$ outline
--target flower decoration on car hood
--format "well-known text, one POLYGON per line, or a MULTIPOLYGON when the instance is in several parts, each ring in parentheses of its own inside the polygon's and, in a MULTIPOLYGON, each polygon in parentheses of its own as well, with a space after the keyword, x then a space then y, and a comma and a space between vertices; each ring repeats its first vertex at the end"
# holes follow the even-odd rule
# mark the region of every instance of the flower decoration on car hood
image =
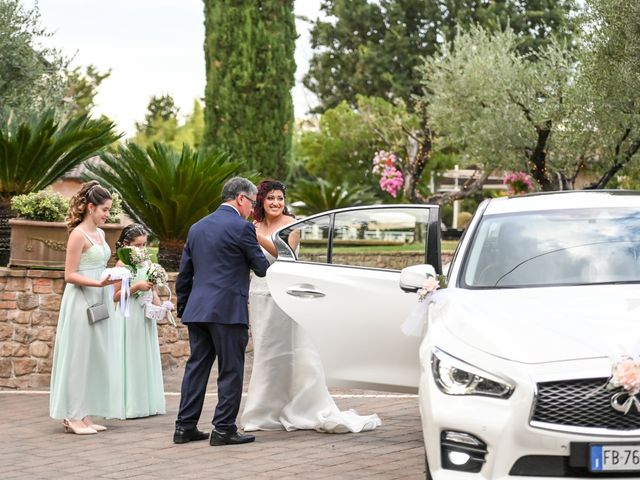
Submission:
POLYGON ((634 396, 640 393, 640 362, 630 357, 625 357, 613 364, 612 371, 612 375, 607 385, 607 389, 612 390, 622 387, 630 396, 634 396))

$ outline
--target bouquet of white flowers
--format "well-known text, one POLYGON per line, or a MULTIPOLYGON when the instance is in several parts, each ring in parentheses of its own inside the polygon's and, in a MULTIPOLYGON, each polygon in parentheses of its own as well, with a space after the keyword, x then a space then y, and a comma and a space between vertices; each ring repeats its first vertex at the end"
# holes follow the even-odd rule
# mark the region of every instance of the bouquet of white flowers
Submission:
POLYGON ((150 257, 146 247, 141 247, 128 246, 124 247, 118 248, 117 253, 118 258, 134 273, 146 262, 150 262, 150 257))
POLYGON ((165 270, 162 266, 157 263, 152 263, 148 269, 147 274, 148 280, 156 286, 164 287, 168 285, 167 284, 168 279, 167 274, 165 270))

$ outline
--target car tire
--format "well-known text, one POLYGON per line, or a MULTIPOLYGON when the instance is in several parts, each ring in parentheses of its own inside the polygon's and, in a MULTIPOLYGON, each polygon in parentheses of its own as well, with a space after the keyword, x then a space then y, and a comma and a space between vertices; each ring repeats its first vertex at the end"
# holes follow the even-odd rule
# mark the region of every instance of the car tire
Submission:
POLYGON ((430 472, 427 455, 426 456, 426 451, 425 454, 425 479, 428 480, 433 480, 433 478, 430 472))

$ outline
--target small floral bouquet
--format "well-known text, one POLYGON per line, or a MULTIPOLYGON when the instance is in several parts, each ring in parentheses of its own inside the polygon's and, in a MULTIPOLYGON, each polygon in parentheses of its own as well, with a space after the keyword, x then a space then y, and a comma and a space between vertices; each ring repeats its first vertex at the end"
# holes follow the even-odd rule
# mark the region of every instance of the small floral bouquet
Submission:
POLYGON ((625 357, 613 364, 612 371, 612 375, 606 386, 607 390, 614 390, 622 387, 630 396, 634 396, 640 393, 640 362, 630 357, 625 357))
MULTIPOLYGON (((132 277, 136 275, 137 271, 144 266, 150 263, 150 256, 147 249, 144 247, 126 246, 117 249, 117 253, 118 259, 124 263, 125 267, 131 271, 132 277)), ((134 295, 138 298, 144 296, 145 292, 139 291, 134 295)))
POLYGON ((129 268, 135 273, 139 268, 147 262, 150 262, 150 256, 147 249, 143 247, 126 246, 124 247, 118 248, 117 253, 118 258, 129 268))
POLYGON ((430 276, 424 281, 422 287, 417 291, 418 295, 418 302, 422 302, 429 297, 428 296, 434 292, 442 286, 446 286, 447 280, 445 275, 437 275, 436 277, 430 276))
POLYGON ((424 282, 422 288, 418 290, 418 301, 421 302, 425 300, 429 294, 440 288, 439 280, 433 277, 428 277, 424 282))
POLYGON ((156 286, 165 287, 167 286, 168 279, 167 274, 164 268, 160 264, 156 263, 151 263, 147 273, 148 280, 156 286))

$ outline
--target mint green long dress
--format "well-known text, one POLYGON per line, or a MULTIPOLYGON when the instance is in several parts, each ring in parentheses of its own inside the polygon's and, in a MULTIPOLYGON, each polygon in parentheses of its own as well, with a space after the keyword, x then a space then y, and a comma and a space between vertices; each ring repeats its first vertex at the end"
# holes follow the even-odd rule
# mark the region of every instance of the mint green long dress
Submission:
MULTIPOLYGON (((119 307, 116 312, 116 318, 124 324, 125 360, 125 394, 126 418, 134 418, 166 413, 161 360, 156 321, 144 317, 144 309, 140 297, 153 297, 152 291, 148 291, 139 296, 133 295, 129 300, 129 318, 123 318, 119 307)), ((131 281, 131 285, 140 280, 147 279, 146 274, 148 267, 140 267, 131 281)))
MULTIPOLYGON (((55 419, 69 418, 76 421, 88 415, 110 418, 125 418, 124 399, 124 348, 122 323, 116 318, 111 287, 81 287, 68 283, 65 288, 61 303, 54 349, 50 393, 50 416, 55 419), (101 302, 106 304, 110 312, 110 317, 92 325, 88 324, 87 315, 88 302, 94 303, 101 302)), ((110 248, 104 240, 104 234, 101 230, 103 244, 94 244, 86 251, 81 254, 78 271, 82 275, 98 280, 105 269, 110 255, 110 248)))

